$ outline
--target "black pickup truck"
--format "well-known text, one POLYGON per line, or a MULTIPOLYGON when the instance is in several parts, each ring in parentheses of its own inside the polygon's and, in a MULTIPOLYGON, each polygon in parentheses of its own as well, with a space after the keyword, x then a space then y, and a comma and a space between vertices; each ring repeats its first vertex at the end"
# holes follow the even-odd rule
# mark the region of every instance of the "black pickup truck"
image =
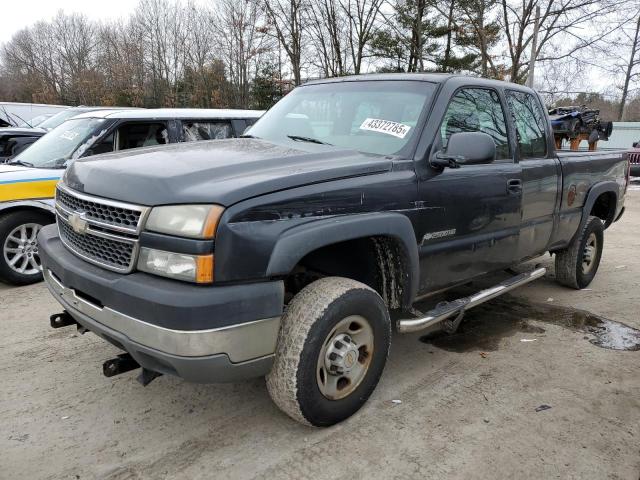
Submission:
POLYGON ((539 96, 533 90, 514 84, 460 76, 417 74, 355 76, 312 82, 296 89, 265 114, 243 138, 139 150, 75 161, 56 190, 57 225, 43 228, 38 238, 47 286, 65 310, 51 318, 53 328, 75 324, 80 331, 91 331, 125 351, 102 365, 107 377, 141 367, 139 379, 144 385, 160 374, 173 374, 193 382, 219 382, 266 375, 268 391, 277 405, 292 418, 309 425, 328 426, 349 417, 365 403, 379 380, 389 351, 392 329, 407 333, 436 325, 453 332, 467 309, 545 274, 544 267, 525 272, 473 295, 433 306, 420 315, 411 307, 417 299, 549 252, 555 255, 556 276, 561 284, 578 289, 588 286, 598 269, 603 247, 603 231, 621 216, 630 167, 621 152, 556 153, 551 127, 539 96))

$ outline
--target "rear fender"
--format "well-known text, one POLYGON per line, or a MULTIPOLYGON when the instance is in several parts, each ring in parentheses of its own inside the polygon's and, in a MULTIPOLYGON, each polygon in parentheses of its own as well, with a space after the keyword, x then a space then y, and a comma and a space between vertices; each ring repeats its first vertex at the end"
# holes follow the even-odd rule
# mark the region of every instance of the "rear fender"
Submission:
POLYGON ((590 189, 584 204, 581 222, 576 234, 582 231, 587 222, 593 207, 599 196, 605 193, 610 193, 614 195, 614 208, 611 209, 605 221, 604 227, 607 228, 614 222, 618 203, 618 195, 619 187, 617 183, 613 181, 605 181, 597 183, 590 189))

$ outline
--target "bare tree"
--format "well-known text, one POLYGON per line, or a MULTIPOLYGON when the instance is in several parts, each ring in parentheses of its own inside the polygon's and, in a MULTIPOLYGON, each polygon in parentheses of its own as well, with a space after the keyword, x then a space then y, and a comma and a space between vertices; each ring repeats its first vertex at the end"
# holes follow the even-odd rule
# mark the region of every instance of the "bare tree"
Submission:
POLYGON ((624 78, 621 99, 618 112, 618 120, 623 121, 625 114, 625 109, 630 87, 630 82, 635 78, 640 78, 640 71, 636 70, 636 67, 640 66, 640 8, 638 8, 635 16, 636 18, 635 27, 631 35, 627 34, 623 28, 621 30, 628 41, 627 45, 630 47, 630 52, 624 74, 624 78))
POLYGON ((286 53, 291 64, 295 85, 300 85, 301 81, 303 38, 303 32, 306 25, 305 19, 309 17, 305 11, 308 6, 305 0, 264 0, 264 5, 271 25, 275 31, 275 36, 286 53))
POLYGON ((317 0, 316 7, 308 10, 309 37, 314 49, 311 62, 319 68, 326 77, 344 75, 347 71, 346 47, 348 27, 350 23, 349 16, 345 12, 337 0, 317 0))
POLYGON ((260 56, 268 49, 269 44, 264 23, 265 19, 259 3, 255 0, 219 0, 216 5, 217 10, 212 19, 211 27, 216 28, 216 42, 221 46, 228 72, 230 82, 234 88, 232 105, 246 108, 249 104, 250 86, 251 78, 257 73, 260 56))
POLYGON ((349 21, 349 47, 351 54, 353 66, 353 70, 355 74, 360 74, 366 46, 371 40, 374 34, 379 18, 380 10, 385 0, 343 0, 342 7, 346 13, 349 21))
POLYGON ((500 0, 502 13, 502 27, 507 42, 510 65, 508 76, 511 81, 522 84, 528 75, 529 58, 527 53, 533 38, 535 8, 540 4, 541 9, 538 45, 534 54, 538 62, 559 61, 577 57, 581 51, 603 39, 610 32, 604 26, 600 28, 597 20, 613 11, 616 5, 609 0, 500 0))

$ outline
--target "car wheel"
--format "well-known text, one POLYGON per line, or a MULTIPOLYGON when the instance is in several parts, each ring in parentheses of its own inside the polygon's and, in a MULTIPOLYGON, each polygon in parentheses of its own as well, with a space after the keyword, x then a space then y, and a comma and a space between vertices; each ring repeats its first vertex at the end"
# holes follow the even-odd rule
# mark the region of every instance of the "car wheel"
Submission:
POLYGON ((312 283, 299 292, 290 303, 282 319, 273 369, 267 376, 267 385, 271 398, 281 410, 294 419, 302 423, 315 426, 330 426, 347 418, 359 410, 374 390, 385 366, 391 340, 391 323, 388 310, 382 298, 371 288, 357 281, 340 277, 327 277, 312 283))
POLYGON ((8 283, 16 285, 25 285, 37 282, 42 280, 42 271, 37 242, 37 234, 44 225, 51 223, 51 218, 42 213, 31 211, 15 211, 0 218, 0 244, 2 251, 0 258, 0 279, 8 283))
POLYGON ((589 285, 597 273, 603 250, 604 226, 602 220, 597 217, 590 216, 582 230, 574 239, 569 247, 556 253, 555 261, 556 279, 560 284, 577 289, 582 289, 589 285))

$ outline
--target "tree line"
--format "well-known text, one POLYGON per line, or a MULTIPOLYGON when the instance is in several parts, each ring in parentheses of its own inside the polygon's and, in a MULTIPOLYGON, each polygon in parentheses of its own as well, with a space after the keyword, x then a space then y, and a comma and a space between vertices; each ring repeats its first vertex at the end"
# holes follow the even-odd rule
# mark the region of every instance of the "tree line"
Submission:
POLYGON ((527 80, 532 65, 536 65, 535 85, 550 93, 549 99, 573 99, 576 81, 588 82, 587 73, 595 68, 612 80, 605 85, 608 96, 615 96, 614 117, 640 120, 640 49, 640 6, 636 0, 212 0, 208 3, 185 0, 140 0, 132 14, 126 19, 108 22, 93 21, 84 15, 59 13, 49 21, 41 21, 16 33, 0 50, 0 99, 7 101, 95 105, 191 107, 267 108, 292 88, 309 79, 375 72, 434 72, 470 74, 522 83, 527 80))

